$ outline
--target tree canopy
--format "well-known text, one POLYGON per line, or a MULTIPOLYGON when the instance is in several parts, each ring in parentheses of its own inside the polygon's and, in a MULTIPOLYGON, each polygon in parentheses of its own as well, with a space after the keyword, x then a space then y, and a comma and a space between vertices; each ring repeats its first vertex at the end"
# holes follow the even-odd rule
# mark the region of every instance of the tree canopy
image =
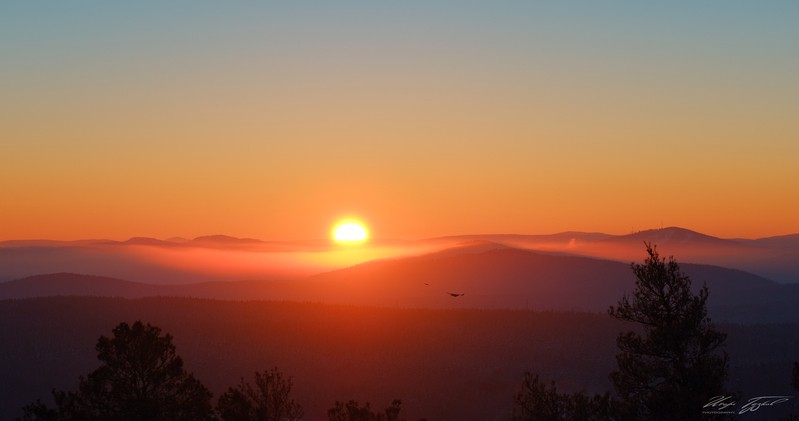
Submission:
POLYGON ((382 413, 373 411, 368 401, 361 407, 357 401, 351 400, 346 403, 336 401, 334 407, 328 410, 328 417, 329 421, 400 421, 399 416, 401 409, 401 400, 395 399, 382 413))
POLYGON ((553 420, 576 421, 598 421, 611 419, 611 400, 609 394, 589 396, 582 392, 570 394, 559 393, 554 382, 548 386, 535 375, 526 372, 520 393, 516 394, 514 411, 512 421, 549 421, 553 420))
POLYGON ((662 259, 652 244, 646 244, 647 257, 643 264, 631 264, 636 278, 636 287, 632 295, 622 297, 617 306, 609 308, 609 313, 615 318, 637 324, 637 330, 621 333, 616 340, 621 353, 617 355, 618 370, 610 375, 621 400, 622 414, 631 419, 668 420, 689 420, 701 418, 703 405, 713 397, 722 394, 728 367, 727 354, 719 351, 727 336, 717 330, 707 315, 708 288, 703 285, 694 295, 690 278, 682 273, 674 258, 662 259))
POLYGON ((98 360, 102 362, 101 366, 86 377, 81 377, 77 392, 53 391, 57 409, 49 409, 39 401, 24 408, 24 419, 67 419, 141 421, 150 420, 195 420, 213 417, 210 391, 184 369, 182 359, 176 354, 171 335, 161 335, 161 328, 137 321, 131 326, 124 322, 114 328, 112 339, 101 335, 96 346, 98 360))
POLYGON ((247 421, 251 420, 270 421, 292 421, 302 419, 304 409, 289 396, 293 385, 290 378, 284 380, 282 375, 275 367, 272 370, 261 373, 255 372, 255 385, 248 383, 242 378, 240 383, 236 388, 231 387, 219 398, 217 409, 222 420, 229 421, 247 421))

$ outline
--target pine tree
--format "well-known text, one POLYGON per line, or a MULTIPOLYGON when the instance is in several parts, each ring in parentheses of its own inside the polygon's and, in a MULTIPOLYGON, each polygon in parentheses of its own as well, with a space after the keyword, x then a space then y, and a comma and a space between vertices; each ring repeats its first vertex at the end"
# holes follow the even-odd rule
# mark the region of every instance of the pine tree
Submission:
POLYGON ((637 330, 620 334, 616 340, 621 352, 617 355, 618 370, 610 375, 621 400, 623 418, 657 420, 699 420, 702 416, 702 407, 714 396, 722 395, 728 367, 728 356, 720 350, 727 336, 716 330, 707 315, 706 304, 709 289, 703 285, 695 296, 691 290, 691 279, 683 274, 674 259, 661 259, 652 244, 646 244, 648 257, 643 264, 631 264, 636 278, 636 288, 631 297, 625 294, 616 307, 610 307, 609 313, 615 318, 638 324, 637 330))

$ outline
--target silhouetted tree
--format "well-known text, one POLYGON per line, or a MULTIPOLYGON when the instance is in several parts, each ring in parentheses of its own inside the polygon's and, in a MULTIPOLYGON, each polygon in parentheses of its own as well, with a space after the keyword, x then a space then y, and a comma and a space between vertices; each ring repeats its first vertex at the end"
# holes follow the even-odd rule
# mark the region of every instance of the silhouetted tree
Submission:
POLYGON ((550 383, 549 387, 539 380, 539 376, 526 373, 521 392, 516 395, 515 400, 516 404, 512 419, 516 421, 575 421, 606 420, 610 419, 611 403, 609 394, 597 395, 590 397, 584 393, 564 394, 558 393, 554 382, 550 383))
POLYGON ((631 264, 636 278, 636 288, 631 297, 625 295, 616 306, 609 309, 610 315, 621 320, 637 323, 640 327, 639 333, 629 332, 620 334, 616 340, 621 352, 617 355, 618 370, 611 374, 611 378, 622 400, 623 418, 655 420, 687 420, 700 419, 703 405, 711 398, 722 394, 728 366, 726 353, 718 352, 726 338, 725 334, 717 331, 707 316, 706 303, 708 296, 707 287, 703 285, 695 296, 692 292, 690 279, 682 273, 673 257, 666 262, 651 244, 645 244, 648 255, 643 264, 631 264))
MULTIPOLYGON (((60 416, 59 411, 48 407, 38 398, 36 401, 23 407, 23 416, 21 419, 24 421, 58 421, 67 419, 69 418, 60 416)), ((57 393, 54 389, 53 394, 57 393)))
POLYGON ((100 337, 96 346, 98 358, 103 364, 85 378, 81 377, 78 392, 53 391, 57 409, 49 409, 39 401, 24 407, 24 420, 118 420, 126 421, 163 420, 196 420, 212 418, 211 395, 207 388, 184 369, 182 359, 176 354, 171 335, 167 334, 162 336, 160 328, 137 321, 131 326, 123 322, 113 330, 114 338, 100 337))
POLYGON ((385 409, 383 414, 373 412, 368 401, 361 408, 357 401, 351 400, 345 404, 336 400, 335 406, 328 410, 328 421, 400 421, 398 417, 401 410, 401 401, 398 399, 394 399, 390 406, 385 409))
POLYGON ((272 370, 261 373, 255 372, 255 386, 248 383, 242 378, 240 384, 235 388, 230 388, 218 399, 217 410, 222 420, 229 421, 248 421, 252 420, 265 421, 290 421, 303 419, 303 410, 301 406, 289 397, 293 384, 291 378, 284 380, 282 374, 274 367, 272 370))

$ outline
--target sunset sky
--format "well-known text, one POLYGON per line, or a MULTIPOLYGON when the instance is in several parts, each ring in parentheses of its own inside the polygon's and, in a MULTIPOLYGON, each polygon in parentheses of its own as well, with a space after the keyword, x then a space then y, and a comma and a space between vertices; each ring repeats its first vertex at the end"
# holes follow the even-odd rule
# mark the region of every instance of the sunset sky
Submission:
POLYGON ((340 218, 360 217, 375 237, 410 239, 453 234, 508 233, 531 234, 572 230, 614 233, 676 225, 723 237, 758 237, 799 232, 799 1, 609 2, 427 2, 257 2, 177 1, 173 2, 23 1, 0 3, 0 240, 40 238, 58 239, 196 236, 214 234, 281 240, 322 238, 340 218))

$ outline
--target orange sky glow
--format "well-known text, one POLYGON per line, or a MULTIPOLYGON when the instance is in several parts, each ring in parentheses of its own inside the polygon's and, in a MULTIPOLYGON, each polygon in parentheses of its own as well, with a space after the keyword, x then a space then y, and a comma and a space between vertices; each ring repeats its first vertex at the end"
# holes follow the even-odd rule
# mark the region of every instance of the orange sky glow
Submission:
POLYGON ((625 14, 550 5, 461 6, 451 9, 422 4, 366 5, 348 10, 306 10, 294 5, 224 7, 209 1, 188 12, 174 6, 92 5, 92 14, 75 8, 42 10, 26 4, 8 6, 0 21, 0 50, 5 57, 0 82, 0 239, 169 238, 219 234, 273 240, 326 239, 337 220, 355 216, 365 222, 373 238, 416 239, 446 235, 494 233, 544 234, 570 230, 619 234, 664 226, 679 226, 721 237, 761 237, 799 232, 799 170, 799 83, 799 30, 782 8, 794 8, 790 3, 770 8, 727 4, 723 16, 697 5, 658 10, 662 6, 625 4, 625 14))

